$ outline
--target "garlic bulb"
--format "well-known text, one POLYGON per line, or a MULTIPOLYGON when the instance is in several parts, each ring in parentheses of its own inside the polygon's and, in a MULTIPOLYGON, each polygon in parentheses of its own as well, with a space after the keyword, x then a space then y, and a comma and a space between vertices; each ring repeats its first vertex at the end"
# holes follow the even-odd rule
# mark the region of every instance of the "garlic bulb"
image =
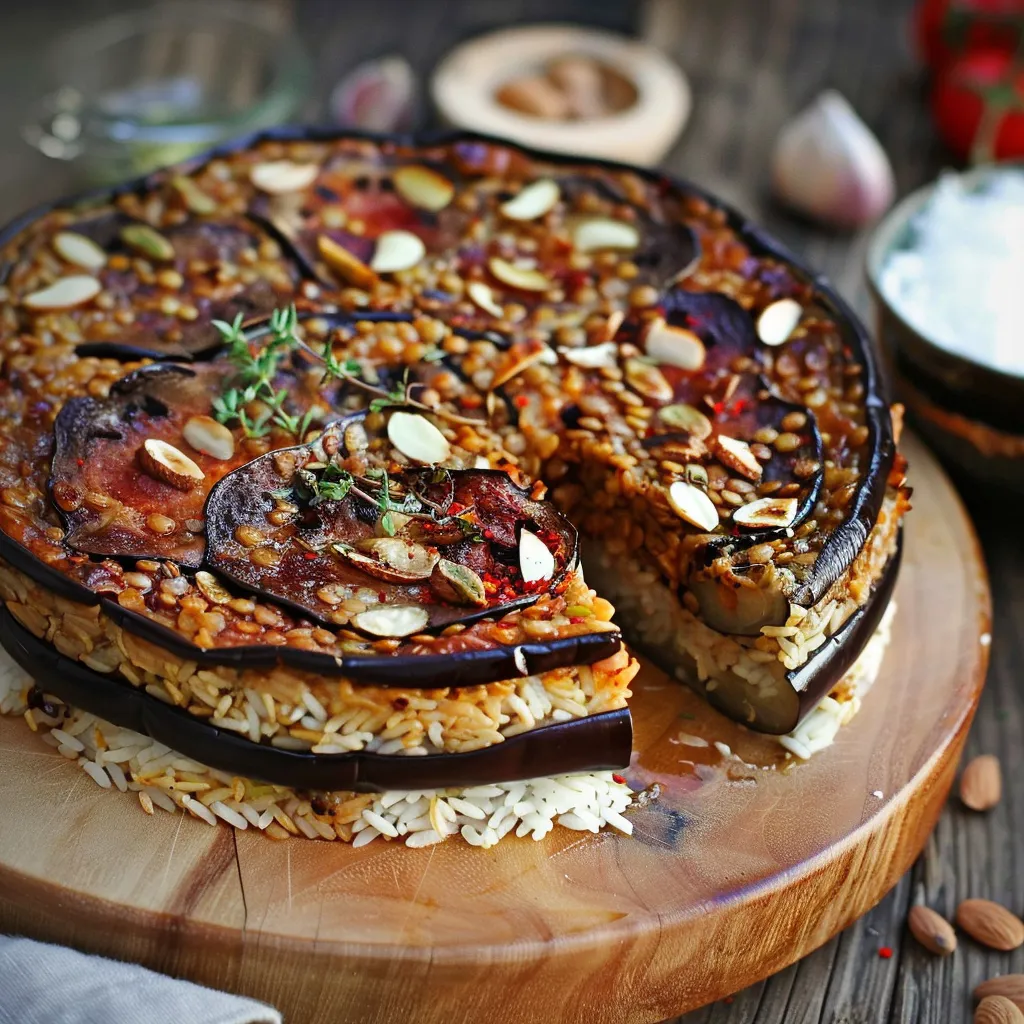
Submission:
POLYGON ((844 97, 834 90, 826 90, 782 129, 776 141, 772 162, 773 187, 776 195, 785 204, 824 223, 842 227, 856 227, 874 219, 892 203, 895 189, 891 164, 881 144, 844 97))
POLYGON ((341 125, 368 131, 389 132, 410 128, 415 116, 416 96, 416 79, 412 68, 406 60, 399 56, 389 56, 364 62, 343 77, 332 90, 329 105, 334 120, 341 125))

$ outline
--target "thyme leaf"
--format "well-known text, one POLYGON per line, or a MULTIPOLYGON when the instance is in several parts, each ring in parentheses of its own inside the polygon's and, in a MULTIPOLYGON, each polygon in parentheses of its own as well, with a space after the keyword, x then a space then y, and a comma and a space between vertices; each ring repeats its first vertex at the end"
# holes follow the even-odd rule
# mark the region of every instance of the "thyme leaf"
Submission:
POLYGON ((269 319, 269 339, 254 352, 243 328, 243 314, 239 312, 231 323, 214 319, 213 324, 223 339, 230 362, 236 367, 238 381, 244 386, 230 388, 212 402, 215 419, 224 424, 238 423, 248 437, 263 437, 276 426, 302 440, 318 413, 312 408, 299 417, 290 413, 284 408, 289 396, 287 388, 277 389, 272 385, 285 356, 302 344, 298 331, 297 309, 293 304, 286 308, 274 310, 269 319), (245 407, 259 398, 267 408, 254 419, 247 414, 245 407))

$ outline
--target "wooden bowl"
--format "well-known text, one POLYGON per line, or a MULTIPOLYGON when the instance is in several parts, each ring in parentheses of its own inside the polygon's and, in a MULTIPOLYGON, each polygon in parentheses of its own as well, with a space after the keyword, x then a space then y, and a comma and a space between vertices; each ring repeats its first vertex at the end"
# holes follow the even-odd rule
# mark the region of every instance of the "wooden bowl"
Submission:
POLYGON ((457 127, 505 137, 526 145, 567 154, 598 157, 646 165, 658 163, 680 134, 691 109, 691 95, 688 81, 678 67, 655 48, 615 34, 570 26, 542 25, 500 31, 473 39, 452 51, 437 68, 430 83, 433 99, 444 119, 457 127), (551 59, 571 55, 590 56, 629 79, 638 90, 635 104, 608 116, 571 121, 543 119, 518 112, 499 103, 495 94, 504 82, 535 67, 539 70, 551 59))
MULTIPOLYGON (((876 307, 878 336, 887 357, 897 391, 917 429, 945 461, 972 480, 1024 494, 1024 377, 998 370, 941 346, 911 324, 886 297, 879 282, 886 256, 905 242, 914 216, 929 202, 937 186, 933 182, 906 197, 890 211, 874 232, 867 254, 867 277, 876 307)), ((979 168, 961 176, 968 185, 978 184, 1007 165, 996 168, 979 168)))

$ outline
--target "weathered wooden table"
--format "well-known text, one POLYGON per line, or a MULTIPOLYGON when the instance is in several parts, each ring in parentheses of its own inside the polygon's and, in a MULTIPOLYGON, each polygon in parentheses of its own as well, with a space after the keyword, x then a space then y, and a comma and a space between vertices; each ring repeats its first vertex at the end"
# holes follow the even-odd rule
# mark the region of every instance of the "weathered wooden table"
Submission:
MULTIPOLYGON (((644 5, 606 0, 378 0, 369 5, 341 0, 298 0, 281 6, 296 20, 314 55, 318 88, 307 113, 314 117, 332 81, 360 57, 398 51, 425 72, 457 39, 502 24, 539 18, 584 20, 649 35, 681 62, 695 87, 695 110, 684 137, 666 162, 670 169, 707 186, 761 221, 834 279, 867 317, 871 313, 861 271, 866 235, 832 235, 790 218, 766 198, 767 160, 773 138, 783 120, 825 86, 837 87, 853 102, 893 157, 901 195, 934 176, 944 162, 926 114, 926 89, 907 42, 908 0, 650 0, 644 5)), ((991 571, 996 615, 989 681, 968 750, 999 754, 1009 786, 1001 806, 986 816, 973 815, 952 801, 919 864, 873 912, 813 955, 731 999, 680 1018, 677 1024, 867 1024, 885 1021, 943 1024, 970 1020, 970 988, 995 973, 1024 970, 1024 951, 995 955, 966 940, 953 958, 934 960, 909 938, 904 922, 911 902, 922 899, 949 917, 965 896, 988 896, 1020 912, 1024 907, 1024 788, 1013 784, 1024 765, 1024 709, 1018 672, 1024 660, 1024 549, 1014 528, 1015 512, 964 488, 977 523, 991 571)), ((113 0, 68 0, 5 10, 0 52, 0 135, 7 149, 0 165, 0 221, 35 202, 61 194, 74 184, 74 170, 32 153, 17 136, 27 106, 42 90, 38 52, 58 29, 130 6, 113 0)))

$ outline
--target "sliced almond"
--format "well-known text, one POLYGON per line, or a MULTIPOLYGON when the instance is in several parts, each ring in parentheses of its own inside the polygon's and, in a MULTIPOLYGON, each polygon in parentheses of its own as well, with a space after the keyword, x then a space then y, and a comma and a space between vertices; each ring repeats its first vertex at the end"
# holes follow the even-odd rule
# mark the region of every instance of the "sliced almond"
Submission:
POLYGON ((359 544, 359 549, 343 544, 334 545, 335 553, 354 567, 378 579, 395 583, 410 583, 424 580, 429 577, 439 557, 436 551, 431 551, 422 545, 395 537, 368 538, 359 544))
POLYGON ((544 542, 536 534, 524 529, 520 533, 519 544, 519 562, 520 570, 524 583, 533 583, 552 578, 555 571, 555 558, 544 542))
POLYGON ((799 503, 796 498, 782 498, 764 497, 748 503, 736 509, 732 517, 735 524, 749 528, 787 528, 795 521, 799 503))
POLYGON ((358 288, 371 289, 376 280, 375 272, 352 253, 327 235, 320 235, 317 239, 317 247, 321 256, 331 269, 337 273, 344 281, 358 288))
POLYGON ((374 253, 369 267, 374 271, 380 273, 389 273, 407 270, 417 265, 427 253, 423 240, 411 232, 399 229, 383 232, 377 239, 374 253))
POLYGON ((710 419, 693 406, 683 403, 664 406, 658 410, 658 417, 664 424, 676 430, 685 431, 696 439, 703 440, 710 436, 713 428, 710 419))
POLYGON ((67 231, 57 232, 54 237, 52 245, 56 253, 65 261, 81 268, 95 272, 104 267, 107 261, 107 253, 96 243, 91 239, 78 233, 67 231))
POLYGON ((229 603, 233 598, 232 594, 225 588, 213 574, 207 571, 200 571, 195 574, 196 584, 203 595, 214 604, 223 605, 229 603))
POLYGON ((658 367, 645 360, 637 358, 626 359, 624 366, 624 372, 627 383, 640 394, 657 402, 670 402, 674 396, 674 391, 658 367))
POLYGON ((956 911, 956 921, 959 926, 978 942, 991 948, 1002 951, 1011 951, 1024 944, 1024 922, 1010 911, 999 904, 985 899, 968 899, 961 902, 956 911))
POLYGON ((590 217, 578 221, 574 226, 572 233, 573 247, 582 253, 604 250, 633 251, 639 247, 641 239, 639 230, 635 225, 605 217, 590 217))
POLYGON ((84 275, 72 275, 59 279, 49 286, 31 293, 23 299, 23 306, 33 310, 42 311, 70 309, 89 302, 98 295, 101 289, 100 282, 92 277, 84 275))
POLYGON ((711 446, 714 453, 720 462, 728 468, 751 480, 756 481, 761 479, 763 472, 763 467, 746 442, 723 435, 718 435, 713 440, 711 446))
POLYGON ((173 245, 165 236, 149 225, 141 223, 126 225, 120 232, 121 239, 129 246, 148 258, 162 262, 174 260, 175 252, 173 245))
POLYGON ((219 460, 227 460, 233 457, 235 450, 235 440, 231 431, 223 424, 208 416, 192 416, 185 424, 182 431, 185 441, 196 450, 219 460))
POLYGON ((485 312, 499 319, 504 318, 504 308, 495 300, 492 290, 484 281, 472 281, 467 286, 466 292, 473 303, 485 312))
POLYGON ((908 925, 911 932, 920 944, 934 955, 945 956, 954 952, 957 944, 956 936, 953 928, 948 921, 931 908, 921 905, 916 905, 911 908, 908 918, 908 925))
POLYGON ((519 266, 499 257, 491 257, 488 262, 488 268, 497 280, 511 287, 527 291, 545 291, 552 287, 552 281, 538 269, 519 266))
POLYGON ((524 187, 512 198, 503 203, 499 208, 504 217, 517 221, 530 221, 547 214, 559 202, 560 190, 558 185, 553 179, 538 179, 524 187))
POLYGON ((205 474, 195 462, 175 447, 160 439, 147 439, 138 450, 138 459, 141 467, 150 476, 183 491, 188 491, 204 480, 205 474))
POLYGON ((438 428, 421 414, 396 411, 390 415, 387 426, 388 438, 397 450, 411 460, 428 465, 435 465, 447 461, 451 454, 450 444, 438 428))
POLYGON ((298 163, 287 160, 279 160, 257 164, 250 170, 250 179, 253 185, 269 194, 284 194, 303 190, 309 187, 316 179, 321 171, 318 165, 298 163))
POLYGON ((369 447, 369 437, 362 421, 356 421, 345 427, 343 437, 345 450, 350 455, 356 455, 369 447))
POLYGON ((664 319, 657 317, 650 322, 644 334, 644 342, 647 355, 661 363, 689 371, 697 371, 704 365, 706 354, 705 346, 699 336, 687 329, 668 324, 664 319))
POLYGON ((995 995, 984 998, 976 1009, 974 1017, 974 1024, 1024 1024, 1024 1014, 1015 1002, 1003 995, 995 995))
POLYGON ((357 613, 351 618, 351 624, 361 631, 384 638, 401 638, 421 631, 427 626, 429 619, 427 611, 419 606, 405 605, 385 605, 357 613))
POLYGON ((790 337, 803 315, 803 308, 800 303, 790 297, 773 302, 763 310, 757 320, 757 333, 763 343, 770 346, 778 346, 784 344, 790 337))
POLYGON ((982 755, 972 759, 964 768, 960 782, 960 799, 968 808, 978 811, 986 811, 994 807, 999 803, 1002 793, 1002 784, 1000 763, 997 757, 990 755, 982 755))
POLYGON ((1017 973, 1004 975, 989 979, 978 984, 973 991, 974 998, 979 1000, 998 995, 1008 998, 1020 1008, 1024 1008, 1024 974, 1017 973))
POLYGON ((674 512, 687 522, 706 532, 712 532, 719 524, 719 515, 716 507, 705 492, 692 484, 682 481, 676 481, 670 487, 668 493, 668 501, 674 512))
POLYGON ((422 579, 430 576, 440 557, 437 551, 415 542, 397 537, 368 538, 357 543, 358 549, 373 556, 382 562, 411 577, 422 579))
POLYGON ((421 165, 408 165, 397 168, 393 173, 392 180, 397 192, 412 205, 433 212, 437 212, 449 205, 455 194, 455 187, 451 180, 439 172, 429 167, 421 165))
POLYGON ((524 677, 530 674, 525 652, 521 646, 516 646, 513 650, 513 661, 519 673, 524 677))
POLYGON ((502 369, 495 373, 490 386, 490 390, 495 390, 514 378, 535 363, 550 364, 553 356, 555 364, 558 356, 547 346, 543 346, 527 353, 502 369))
POLYGON ((561 347, 559 351, 564 359, 571 364, 584 368, 612 368, 617 365, 618 347, 614 342, 609 341, 600 344, 579 348, 561 347))
POLYGON ((623 310, 614 310, 607 318, 604 324, 599 331, 595 332, 597 337, 606 341, 614 340, 626 317, 626 312, 623 310))
POLYGON ((443 600, 453 604, 484 607, 487 603, 487 597, 482 580, 474 570, 447 559, 440 559, 434 568, 431 577, 431 586, 435 593, 443 600))

